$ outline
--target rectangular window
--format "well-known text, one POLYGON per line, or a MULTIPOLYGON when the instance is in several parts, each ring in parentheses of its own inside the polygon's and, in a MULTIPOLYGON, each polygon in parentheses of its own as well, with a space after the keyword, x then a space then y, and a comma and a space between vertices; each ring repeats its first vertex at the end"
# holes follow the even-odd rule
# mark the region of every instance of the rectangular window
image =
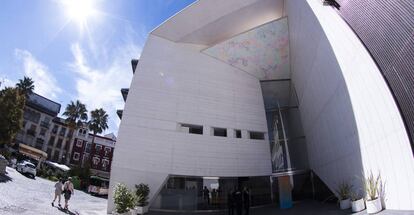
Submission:
POLYGON ((58 161, 59 157, 59 155, 60 151, 58 150, 57 149, 54 153, 54 155, 52 161, 56 161, 54 162, 58 161))
POLYGON ((80 157, 80 153, 76 152, 74 152, 73 159, 76 161, 78 161, 80 157))
POLYGON ((86 143, 85 152, 90 153, 91 151, 91 143, 86 143))
POLYGON ((35 147, 38 149, 42 150, 43 144, 44 144, 44 140, 40 138, 38 138, 36 139, 36 143, 35 147))
POLYGON ((107 169, 109 165, 109 161, 105 159, 103 159, 102 162, 102 168, 106 170, 107 170, 107 169))
POLYGON ((51 159, 51 156, 52 150, 49 146, 47 150, 48 158, 49 159, 51 159))
POLYGON ((61 148, 63 140, 59 138, 56 145, 57 148, 61 148))
POLYGON ((78 147, 82 147, 82 143, 83 141, 79 139, 77 139, 76 146, 78 147))
POLYGON ((99 164, 100 160, 101 159, 97 157, 93 157, 93 165, 97 166, 99 164))
POLYGON ((47 130, 45 128, 41 128, 40 133, 41 136, 45 136, 47 130))
POLYGON ((65 136, 66 130, 66 128, 65 127, 61 127, 60 134, 58 135, 63 136, 65 136))
POLYGON ((95 151, 96 153, 101 151, 102 147, 101 145, 96 145, 95 147, 95 151))
POLYGON ((87 153, 85 153, 83 154, 82 165, 88 164, 89 166, 89 154, 87 153))
POLYGON ((30 109, 25 109, 24 112, 24 119, 26 119, 33 122, 37 124, 37 122, 38 124, 41 116, 41 114, 37 112, 30 109))
POLYGON ((58 129, 58 125, 54 125, 53 130, 52 128, 52 133, 55 134, 57 134, 58 129))
POLYGON ((212 127, 213 131, 213 134, 214 136, 227 137, 227 129, 223 128, 218 128, 212 127))
POLYGON ((241 136, 241 130, 235 129, 234 133, 234 137, 237 138, 241 138, 242 134, 241 136))
POLYGON ((251 139, 260 140, 264 140, 264 133, 262 132, 255 132, 251 131, 249 132, 250 138, 251 139))
POLYGON ((104 156, 107 157, 108 157, 111 151, 111 148, 107 147, 105 147, 104 152, 104 156))
POLYGON ((48 145, 53 146, 55 140, 55 136, 51 136, 49 140, 48 145))
POLYGON ((187 124, 180 123, 179 125, 179 129, 182 133, 183 132, 189 133, 202 135, 203 133, 203 126, 199 125, 187 124))
POLYGON ((70 142, 71 141, 67 140, 65 145, 65 149, 68 150, 69 150, 70 146, 70 142))

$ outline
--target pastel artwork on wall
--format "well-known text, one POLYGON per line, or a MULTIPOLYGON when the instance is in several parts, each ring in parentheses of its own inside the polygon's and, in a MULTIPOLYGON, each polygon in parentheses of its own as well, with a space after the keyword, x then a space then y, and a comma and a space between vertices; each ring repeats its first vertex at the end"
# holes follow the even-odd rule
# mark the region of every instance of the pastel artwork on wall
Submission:
POLYGON ((270 22, 238 35, 204 50, 202 52, 210 56, 229 64, 253 75, 262 80, 270 79, 287 78, 289 77, 290 64, 289 61, 289 39, 287 18, 280 19, 270 22))

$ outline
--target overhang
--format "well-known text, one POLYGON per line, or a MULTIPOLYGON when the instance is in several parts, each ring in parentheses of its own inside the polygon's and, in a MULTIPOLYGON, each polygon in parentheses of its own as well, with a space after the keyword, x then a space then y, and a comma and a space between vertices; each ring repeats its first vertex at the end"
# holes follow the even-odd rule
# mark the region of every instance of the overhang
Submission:
POLYGON ((224 40, 263 24, 280 18, 284 16, 284 0, 228 0, 224 1, 220 0, 198 0, 163 23, 151 32, 151 34, 176 42, 199 44, 210 46, 224 40))

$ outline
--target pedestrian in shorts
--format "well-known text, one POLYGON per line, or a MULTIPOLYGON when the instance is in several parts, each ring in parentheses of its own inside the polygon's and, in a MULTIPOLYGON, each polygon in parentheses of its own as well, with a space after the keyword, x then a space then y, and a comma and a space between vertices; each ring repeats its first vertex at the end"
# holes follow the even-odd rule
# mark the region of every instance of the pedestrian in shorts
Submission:
POLYGON ((60 201, 61 203, 61 197, 63 189, 63 186, 62 179, 60 179, 55 183, 54 188, 55 186, 55 195, 53 200, 51 204, 52 204, 53 208, 54 207, 54 203, 57 198, 58 200, 58 206, 61 207, 60 201))
POLYGON ((74 187, 72 182, 72 178, 70 176, 66 182, 65 181, 64 187, 63 185, 64 191, 65 205, 64 209, 68 210, 68 202, 70 199, 72 194, 73 196, 74 192, 74 187))

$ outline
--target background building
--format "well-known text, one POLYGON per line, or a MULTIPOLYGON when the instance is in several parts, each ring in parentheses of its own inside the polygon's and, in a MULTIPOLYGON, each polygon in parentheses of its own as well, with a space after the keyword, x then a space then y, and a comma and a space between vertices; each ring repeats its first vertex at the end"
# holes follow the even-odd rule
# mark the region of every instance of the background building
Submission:
POLYGON ((109 178, 110 174, 113 153, 115 146, 116 141, 116 137, 112 134, 108 134, 104 136, 95 135, 94 141, 92 141, 94 135, 88 132, 84 129, 80 129, 78 134, 74 141, 74 145, 70 162, 71 165, 77 165, 83 167, 90 167, 91 173, 92 175, 101 176, 99 177, 109 178))
MULTIPOLYGON (((42 160, 46 159, 46 155, 49 159, 53 159, 60 162, 62 158, 67 153, 64 149, 65 144, 64 140, 67 136, 66 132, 60 131, 59 130, 60 121, 55 119, 60 111, 61 106, 60 104, 50 100, 35 93, 31 93, 27 99, 23 117, 23 127, 16 136, 15 141, 18 147, 26 149, 26 155, 31 156, 31 150, 35 155, 38 149, 48 153, 41 158, 42 160), (60 138, 56 138, 59 134, 60 138)), ((36 158, 32 156, 35 160, 36 158)))
POLYGON ((83 166, 87 161, 87 165, 91 167, 92 174, 95 175, 109 178, 109 174, 113 151, 115 146, 116 138, 113 134, 108 134, 104 136, 96 135, 93 146, 92 141, 93 134, 89 134, 89 130, 85 126, 78 129, 73 133, 69 128, 64 119, 57 116, 59 114, 61 105, 37 94, 33 92, 28 98, 24 112, 24 116, 23 127, 20 132, 16 135, 15 141, 20 153, 22 153, 36 160, 41 161, 47 160, 68 165, 70 164, 75 165, 81 164, 83 166))
MULTIPOLYGON (((355 189, 362 189, 361 179, 370 173, 380 174, 385 185, 383 198, 386 208, 409 210, 414 208, 414 185, 414 161, 410 139, 409 110, 413 110, 413 104, 408 102, 414 93, 409 81, 412 76, 412 37, 410 33, 414 26, 412 21, 413 1, 399 1, 400 6, 383 1, 360 3, 356 1, 340 1, 342 10, 326 6, 319 0, 199 0, 169 19, 150 33, 135 71, 123 112, 111 175, 111 187, 120 181, 133 188, 134 184, 147 183, 151 187, 150 202, 152 209, 193 210, 220 208, 226 200, 224 196, 235 186, 250 186, 253 206, 278 201, 283 208, 286 199, 306 198, 309 185, 319 178, 323 186, 313 186, 315 192, 322 192, 324 185, 333 192, 343 180, 353 185, 355 189), (203 198, 202 187, 209 189, 210 202, 203 198), (376 41, 377 35, 395 38, 391 46, 386 38, 376 41), (391 58, 394 64, 378 63, 391 58), (384 13, 388 16, 369 17, 384 13), (379 9, 388 5, 393 9, 379 9), (401 57, 408 50, 409 54, 401 57)), ((109 193, 108 212, 113 209, 112 192, 109 193)))

